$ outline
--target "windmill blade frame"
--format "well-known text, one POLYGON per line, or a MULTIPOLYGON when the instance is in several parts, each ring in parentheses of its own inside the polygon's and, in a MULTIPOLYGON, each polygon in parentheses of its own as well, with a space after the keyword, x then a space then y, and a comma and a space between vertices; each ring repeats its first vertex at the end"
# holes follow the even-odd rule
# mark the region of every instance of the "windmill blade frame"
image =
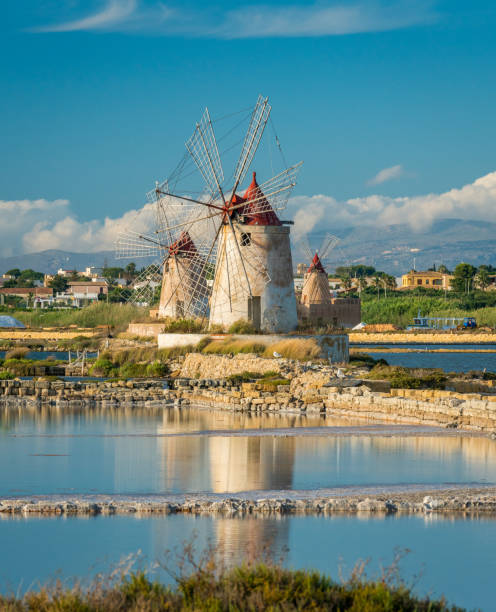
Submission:
POLYGON ((221 185, 224 180, 224 175, 219 153, 216 139, 208 108, 206 108, 199 123, 197 123, 194 133, 185 144, 187 149, 204 179, 210 191, 211 198, 214 199, 220 194, 224 198, 221 185))
POLYGON ((234 174, 234 185, 231 196, 232 199, 240 183, 242 183, 257 150, 271 112, 271 107, 268 102, 268 97, 264 98, 260 94, 251 116, 250 122, 243 144, 234 174))

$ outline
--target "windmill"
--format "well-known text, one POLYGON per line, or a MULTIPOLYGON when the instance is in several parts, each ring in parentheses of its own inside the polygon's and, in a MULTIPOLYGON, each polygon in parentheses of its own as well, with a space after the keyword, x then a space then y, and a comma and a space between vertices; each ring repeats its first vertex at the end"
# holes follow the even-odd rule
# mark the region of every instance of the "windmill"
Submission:
MULTIPOLYGON (((297 322, 288 224, 280 220, 278 215, 285 207, 301 164, 285 167, 259 186, 254 172, 250 184, 244 192, 241 187, 259 149, 271 111, 267 98, 260 96, 255 106, 246 116, 248 127, 240 141, 234 136, 242 121, 228 127, 218 141, 214 131, 214 123, 207 108, 186 144, 187 153, 166 181, 156 186, 149 198, 155 209, 155 230, 149 234, 125 234, 118 239, 118 251, 122 254, 136 256, 145 251, 159 256, 163 273, 159 314, 174 316, 209 316, 210 324, 229 325, 239 319, 251 320, 256 327, 274 331, 287 331, 296 327, 297 322), (237 159, 231 157, 241 143, 241 150, 237 159), (232 169, 227 179, 224 174, 224 167, 232 169), (219 151, 221 141, 224 149, 219 151)), ((280 150, 279 139, 275 136, 276 148, 280 150)), ((238 117, 239 113, 234 113, 226 118, 238 117)))
POLYGON ((307 318, 313 317, 322 318, 326 318, 326 309, 332 302, 332 298, 329 287, 328 275, 324 267, 327 259, 332 251, 340 241, 337 237, 330 234, 327 234, 322 242, 320 249, 312 250, 306 237, 300 241, 300 248, 306 257, 309 265, 304 277, 304 281, 300 301, 300 305, 307 314, 307 318))

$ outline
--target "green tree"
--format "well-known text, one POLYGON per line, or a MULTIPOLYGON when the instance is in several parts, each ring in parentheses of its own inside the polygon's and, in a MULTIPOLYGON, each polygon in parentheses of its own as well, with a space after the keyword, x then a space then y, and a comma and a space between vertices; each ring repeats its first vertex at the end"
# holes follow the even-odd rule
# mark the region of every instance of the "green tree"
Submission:
POLYGON ((18 278, 18 280, 33 280, 43 281, 44 277, 44 274, 40 272, 37 272, 32 269, 24 269, 20 274, 18 278))
POLYGON ((342 283, 344 290, 349 292, 352 286, 352 280, 350 276, 349 275, 345 275, 341 277, 340 276, 342 283))
POLYGON ((438 272, 439 272, 443 274, 450 274, 450 272, 446 265, 442 264, 438 267, 438 272))
POLYGON ((454 273, 454 277, 451 282, 453 289, 458 292, 464 292, 469 293, 471 289, 473 284, 473 280, 476 273, 476 268, 470 264, 463 262, 455 267, 454 273))
POLYGON ((483 291, 488 287, 489 283, 489 274, 487 266, 481 265, 478 269, 475 275, 474 280, 475 285, 483 291))
POLYGON ((10 270, 6 272, 6 274, 15 278, 18 278, 21 274, 21 272, 19 268, 13 268, 15 269, 10 269, 10 270))
POLYGON ((115 284, 116 279, 120 277, 124 274, 124 269, 121 267, 105 267, 102 271, 102 276, 111 284, 115 284))
POLYGON ((50 282, 49 280, 49 285, 53 290, 53 294, 65 292, 68 286, 68 283, 66 278, 57 274, 50 282))
POLYGON ((127 274, 129 279, 133 279, 136 274, 136 265, 134 262, 130 262, 126 267, 125 269, 126 273, 127 274))

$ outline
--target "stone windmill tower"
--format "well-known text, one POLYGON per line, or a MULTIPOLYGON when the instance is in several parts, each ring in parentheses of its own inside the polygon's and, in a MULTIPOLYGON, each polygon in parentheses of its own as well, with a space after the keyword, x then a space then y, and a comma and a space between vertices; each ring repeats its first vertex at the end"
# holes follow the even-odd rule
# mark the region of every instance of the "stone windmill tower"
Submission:
POLYGON ((328 276, 323 263, 333 249, 339 242, 338 238, 331 235, 327 235, 322 244, 321 248, 315 251, 312 251, 306 239, 300 244, 300 248, 305 254, 310 263, 304 278, 303 286, 298 306, 300 317, 307 320, 329 319, 331 315, 333 300, 330 290, 328 276))
MULTIPOLYGON (((154 235, 135 237, 141 248, 158 249, 162 254, 163 278, 159 312, 169 316, 200 316, 208 319, 211 325, 229 326, 239 319, 250 321, 256 328, 271 332, 286 332, 296 328, 297 318, 288 223, 281 220, 278 215, 285 207, 301 164, 287 167, 260 185, 254 172, 248 188, 240 189, 256 155, 263 172, 267 164, 257 157, 271 109, 267 99, 260 95, 255 106, 247 115, 247 128, 244 136, 230 144, 229 138, 235 129, 229 126, 218 141, 214 134, 214 123, 220 123, 225 117, 212 121, 207 108, 186 145, 187 153, 167 180, 152 191, 151 200, 157 208, 157 228, 154 235), (230 159, 229 155, 242 141, 239 158, 230 159), (229 179, 225 179, 223 166, 229 164, 232 169, 229 179), (217 142, 223 142, 225 159, 222 163, 217 142)), ((275 136, 276 148, 280 149, 279 139, 275 136)))

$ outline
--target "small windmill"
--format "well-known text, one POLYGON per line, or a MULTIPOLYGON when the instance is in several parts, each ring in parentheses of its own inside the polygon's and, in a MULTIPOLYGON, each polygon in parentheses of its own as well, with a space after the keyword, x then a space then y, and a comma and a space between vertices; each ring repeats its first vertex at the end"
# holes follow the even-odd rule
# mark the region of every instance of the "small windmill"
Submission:
POLYGON ((127 233, 118 239, 118 252, 123 256, 137 257, 143 252, 158 255, 163 274, 159 314, 174 316, 209 316, 211 324, 228 325, 240 318, 251 320, 257 327, 283 331, 296 327, 296 306, 293 287, 289 229, 277 216, 284 209, 292 189, 301 163, 284 169, 259 186, 254 172, 251 183, 243 194, 238 193, 259 147, 271 110, 268 100, 260 95, 255 106, 248 116, 248 127, 241 141, 228 142, 236 127, 232 127, 217 141, 210 113, 206 110, 186 145, 187 153, 171 176, 151 192, 150 199, 156 210, 156 225, 153 235, 127 233), (226 180, 218 144, 221 140, 226 145, 222 153, 233 170, 226 180), (229 163, 229 153, 239 146, 239 142, 243 144, 237 161, 229 163), (202 182, 201 187, 190 185, 196 173, 190 169, 192 161, 202 182))
POLYGON ((309 265, 304 277, 304 281, 300 301, 301 306, 313 306, 331 304, 332 297, 330 291, 328 277, 325 267, 328 258, 330 254, 340 241, 337 237, 331 234, 327 234, 322 242, 320 249, 312 250, 307 237, 303 238, 300 242, 300 249, 306 257, 309 265))

